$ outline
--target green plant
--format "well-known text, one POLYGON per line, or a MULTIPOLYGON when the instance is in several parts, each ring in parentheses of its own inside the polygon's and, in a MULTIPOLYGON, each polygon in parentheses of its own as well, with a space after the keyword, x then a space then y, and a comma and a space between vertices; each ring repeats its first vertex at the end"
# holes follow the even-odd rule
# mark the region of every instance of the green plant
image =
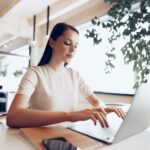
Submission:
POLYGON ((4 76, 3 77, 7 76, 7 72, 8 64, 7 64, 2 67, 4 68, 0 70, 0 76, 4 76))
MULTIPOLYGON (((109 2, 112 6, 110 10, 108 12, 109 19, 103 23, 98 16, 92 19, 92 24, 97 27, 102 27, 106 29, 110 32, 112 33, 108 40, 111 45, 111 49, 109 49, 106 53, 108 60, 107 58, 106 65, 106 72, 109 74, 114 67, 114 63, 116 57, 115 54, 115 48, 113 44, 116 41, 122 36, 125 39, 127 39, 127 43, 121 48, 121 51, 124 57, 124 60, 125 64, 133 63, 133 71, 136 72, 137 78, 136 77, 136 82, 134 86, 134 88, 138 88, 139 85, 143 82, 147 82, 147 76, 149 75, 150 71, 150 0, 143 0, 139 1, 135 0, 104 0, 105 2, 109 2), (139 6, 137 7, 135 9, 135 6, 139 6)), ((92 38, 94 43, 95 44, 99 44, 102 40, 102 38, 98 30, 93 28, 92 30, 87 30, 86 38, 92 38)))
POLYGON ((13 73, 15 77, 18 77, 22 75, 26 72, 28 68, 27 67, 23 67, 19 70, 17 70, 14 72, 13 73))
POLYGON ((23 74, 23 71, 21 70, 17 70, 13 73, 15 77, 17 77, 23 74))

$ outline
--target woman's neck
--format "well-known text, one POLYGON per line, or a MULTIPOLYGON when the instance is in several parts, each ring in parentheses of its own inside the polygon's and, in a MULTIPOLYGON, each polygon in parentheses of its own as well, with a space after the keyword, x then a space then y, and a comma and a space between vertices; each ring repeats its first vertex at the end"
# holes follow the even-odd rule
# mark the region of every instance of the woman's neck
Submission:
POLYGON ((60 62, 60 63, 56 61, 52 60, 47 64, 54 70, 57 71, 62 71, 64 68, 64 62, 60 62))

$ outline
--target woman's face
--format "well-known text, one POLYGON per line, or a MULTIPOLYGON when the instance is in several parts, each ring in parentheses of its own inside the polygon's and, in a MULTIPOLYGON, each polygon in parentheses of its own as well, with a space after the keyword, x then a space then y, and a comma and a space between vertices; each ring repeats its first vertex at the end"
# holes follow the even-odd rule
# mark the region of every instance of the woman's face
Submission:
POLYGON ((68 30, 64 31, 63 35, 59 36, 55 41, 51 39, 50 42, 50 44, 53 49, 53 57, 59 61, 63 61, 65 63, 69 63, 70 61, 74 56, 77 49, 78 44, 79 36, 76 32, 70 29, 66 29, 68 30))

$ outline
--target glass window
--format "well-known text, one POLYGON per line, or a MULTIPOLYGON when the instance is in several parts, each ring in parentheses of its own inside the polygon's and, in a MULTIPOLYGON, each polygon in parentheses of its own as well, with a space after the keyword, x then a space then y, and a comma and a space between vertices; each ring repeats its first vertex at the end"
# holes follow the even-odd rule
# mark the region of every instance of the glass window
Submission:
POLYGON ((27 70, 27 69, 29 66, 29 47, 28 45, 14 50, 9 53, 1 52, 0 53, 0 85, 2 85, 4 91, 16 91, 18 87, 18 83, 19 84, 22 77, 27 70))
POLYGON ((123 56, 120 50, 123 45, 124 45, 126 41, 122 38, 118 39, 120 40, 115 43, 115 49, 116 47, 115 54, 116 52, 115 68, 116 69, 112 70, 111 74, 106 74, 104 70, 106 66, 105 63, 107 58, 105 54, 109 48, 108 39, 109 32, 103 29, 99 29, 100 33, 101 34, 103 38, 102 42, 98 45, 93 45, 93 43, 92 39, 87 39, 85 36, 87 28, 88 29, 94 28, 93 27, 90 22, 85 24, 78 27, 80 33, 79 46, 76 55, 70 64, 70 66, 78 70, 84 79, 94 91, 99 92, 113 93, 126 94, 134 94, 135 90, 133 88, 135 81, 135 75, 132 69, 132 65, 125 65, 123 61, 123 56))

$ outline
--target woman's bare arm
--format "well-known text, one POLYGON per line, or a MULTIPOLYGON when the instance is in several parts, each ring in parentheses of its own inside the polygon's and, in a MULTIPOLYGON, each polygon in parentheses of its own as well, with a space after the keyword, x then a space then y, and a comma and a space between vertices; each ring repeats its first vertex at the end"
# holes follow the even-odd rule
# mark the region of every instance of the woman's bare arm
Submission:
POLYGON ((33 127, 42 126, 46 125, 53 124, 65 121, 68 121, 68 113, 64 112, 51 112, 47 111, 35 110, 29 109, 27 108, 29 99, 28 96, 20 94, 17 94, 14 99, 8 112, 7 117, 7 125, 11 127, 33 127))
POLYGON ((97 119, 103 127, 108 127, 108 124, 104 114, 99 111, 100 110, 91 109, 87 109, 79 111, 67 112, 53 112, 37 110, 28 109, 27 107, 28 105, 29 97, 21 94, 17 94, 14 99, 8 112, 7 119, 7 125, 10 127, 36 127, 54 124, 62 122, 69 121, 73 122, 78 121, 91 119, 96 124, 97 119))
POLYGON ((87 98, 88 102, 95 108, 97 108, 102 107, 102 106, 99 100, 95 94, 94 93, 88 97, 87 98))

